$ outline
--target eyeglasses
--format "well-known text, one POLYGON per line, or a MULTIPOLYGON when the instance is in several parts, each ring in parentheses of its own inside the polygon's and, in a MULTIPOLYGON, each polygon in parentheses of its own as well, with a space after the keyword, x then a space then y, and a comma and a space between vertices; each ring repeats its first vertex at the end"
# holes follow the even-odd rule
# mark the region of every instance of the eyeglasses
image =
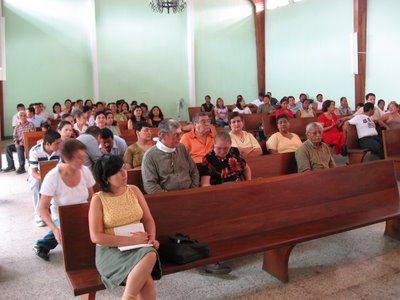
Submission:
POLYGON ((152 133, 152 129, 150 128, 144 128, 139 132, 146 133, 152 133))
POLYGON ((212 122, 208 119, 209 120, 202 120, 198 121, 198 124, 205 125, 207 125, 211 123, 212 122))
POLYGON ((310 132, 312 131, 308 132, 310 134, 314 136, 321 135, 323 134, 321 133, 323 132, 319 131, 310 132))

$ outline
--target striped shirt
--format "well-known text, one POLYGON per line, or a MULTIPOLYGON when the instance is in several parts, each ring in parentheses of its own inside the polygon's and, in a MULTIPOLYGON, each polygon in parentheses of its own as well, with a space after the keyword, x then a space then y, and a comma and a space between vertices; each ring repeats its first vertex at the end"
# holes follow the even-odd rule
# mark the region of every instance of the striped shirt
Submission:
POLYGON ((56 151, 50 154, 45 151, 43 143, 33 146, 29 152, 29 166, 30 166, 29 170, 29 174, 31 174, 32 170, 37 168, 40 172, 39 167, 39 162, 44 161, 59 161, 60 159, 60 155, 59 151, 56 151))

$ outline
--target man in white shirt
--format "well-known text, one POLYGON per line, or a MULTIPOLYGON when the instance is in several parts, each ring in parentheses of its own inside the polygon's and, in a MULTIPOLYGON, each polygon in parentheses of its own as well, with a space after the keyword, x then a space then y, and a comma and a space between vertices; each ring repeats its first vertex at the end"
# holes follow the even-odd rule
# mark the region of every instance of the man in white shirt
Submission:
POLYGON ((16 127, 19 123, 18 114, 20 111, 25 111, 25 105, 21 103, 19 103, 16 108, 17 108, 17 112, 13 115, 12 120, 12 128, 16 127))
POLYGON ((382 159, 384 158, 384 154, 382 141, 377 132, 375 123, 373 119, 374 111, 376 111, 376 107, 374 110, 374 104, 371 102, 369 102, 364 105, 363 110, 363 114, 356 115, 348 121, 348 123, 356 126, 359 143, 362 148, 370 150, 380 158, 382 159))
MULTIPOLYGON (((365 103, 372 103, 374 108, 372 116, 372 120, 374 121, 378 121, 384 113, 384 112, 377 107, 375 107, 375 101, 376 97, 374 93, 368 93, 365 98, 365 103)), ((364 114, 363 106, 354 113, 354 115, 359 115, 364 114)))
POLYGON ((264 103, 264 92, 259 92, 258 97, 257 99, 251 102, 251 104, 256 105, 254 106, 258 107, 262 104, 264 103))

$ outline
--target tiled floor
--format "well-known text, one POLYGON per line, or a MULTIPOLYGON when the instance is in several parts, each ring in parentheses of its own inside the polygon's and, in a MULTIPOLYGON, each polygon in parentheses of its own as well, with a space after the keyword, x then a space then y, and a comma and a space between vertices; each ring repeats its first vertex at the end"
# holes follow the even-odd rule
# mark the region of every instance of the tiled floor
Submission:
MULTIPOLYGON (((262 259, 260 253, 227 262, 234 269, 231 274, 220 277, 205 275, 196 269, 166 276, 156 283, 158 299, 400 299, 400 242, 383 236, 384 223, 297 245, 294 249, 289 262, 290 272, 290 283, 282 283, 261 269, 262 259)), ((0 299, 74 299, 64 273, 61 251, 59 247, 51 253, 50 262, 45 262, 34 255, 31 248, 35 241, 47 232, 48 228, 36 228, 33 224, 33 219, 31 199, 25 175, 5 174, 0 172, 0 299)), ((98 293, 97 299, 119 299, 122 293, 122 287, 112 292, 104 291, 98 293)))

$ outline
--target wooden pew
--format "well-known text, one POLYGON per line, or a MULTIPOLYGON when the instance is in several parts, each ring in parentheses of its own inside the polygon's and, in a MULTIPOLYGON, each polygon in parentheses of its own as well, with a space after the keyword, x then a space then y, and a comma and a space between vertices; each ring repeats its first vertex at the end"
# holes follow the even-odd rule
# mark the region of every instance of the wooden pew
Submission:
POLYGON ((42 183, 44 179, 48 172, 54 168, 59 162, 60 161, 56 161, 52 160, 54 161, 40 161, 39 163, 40 177, 42 183))
MULTIPOLYGON (((291 250, 299 243, 381 222, 386 221, 385 234, 400 241, 400 200, 392 161, 375 161, 367 163, 315 172, 287 175, 232 184, 228 187, 223 185, 149 195, 145 196, 157 226, 157 239, 164 244, 170 235, 180 232, 209 245, 211 256, 183 265, 176 265, 163 261, 163 274, 169 274, 254 253, 264 252, 263 269, 284 282, 289 280, 288 262, 291 250), (342 180, 346 178, 362 178, 362 180, 342 180), (312 189, 303 183, 313 182, 312 189), (380 174, 380 178, 376 181, 376 174, 380 174)), ((104 288, 95 267, 95 245, 90 242, 88 226, 88 203, 59 208, 65 268, 75 296, 90 293, 91 300, 95 298, 95 292, 104 288)))
POLYGON ((121 130, 121 134, 120 137, 124 139, 126 142, 128 146, 136 142, 137 141, 137 137, 135 131, 136 130, 131 130, 127 129, 125 130, 121 130))
POLYGON ((257 132, 261 131, 260 126, 262 126, 263 114, 261 113, 256 113, 252 114, 243 115, 244 126, 243 129, 244 130, 253 134, 254 136, 257 132))
POLYGON ((29 156, 29 152, 32 147, 37 144, 37 141, 43 138, 45 133, 44 131, 36 131, 32 132, 24 132, 23 134, 24 148, 25 156, 28 160, 29 156))
POLYGON ((343 130, 345 135, 345 142, 347 149, 349 161, 349 165, 350 164, 362 163, 368 151, 367 149, 362 149, 359 144, 356 126, 348 123, 347 122, 345 126, 343 126, 343 130))
POLYGON ((200 107, 188 107, 188 109, 189 121, 192 122, 193 116, 197 113, 201 111, 200 107))
POLYGON ((128 121, 117 121, 117 127, 119 128, 120 132, 128 130, 128 121))
POLYGON ((297 166, 294 152, 289 153, 285 153, 269 154, 261 156, 247 158, 246 161, 250 167, 252 175, 252 179, 263 178, 285 175, 297 172, 297 166))
MULTIPOLYGON (((188 109, 189 121, 192 122, 195 114, 201 111, 201 107, 200 106, 198 107, 188 107, 188 109)), ((213 111, 211 112, 205 112, 209 117, 213 122, 215 118, 214 116, 214 113, 213 111)))
POLYGON ((57 131, 58 124, 60 123, 60 119, 51 119, 49 120, 50 128, 57 131))
POLYGON ((128 175, 127 183, 130 185, 134 185, 138 187, 142 192, 144 195, 145 193, 142 179, 141 170, 137 169, 132 169, 127 171, 127 177, 128 175))
POLYGON ((382 130, 382 134, 384 150, 384 155, 385 159, 394 161, 395 170, 396 170, 397 179, 400 180, 400 129, 392 129, 388 130, 382 130))

